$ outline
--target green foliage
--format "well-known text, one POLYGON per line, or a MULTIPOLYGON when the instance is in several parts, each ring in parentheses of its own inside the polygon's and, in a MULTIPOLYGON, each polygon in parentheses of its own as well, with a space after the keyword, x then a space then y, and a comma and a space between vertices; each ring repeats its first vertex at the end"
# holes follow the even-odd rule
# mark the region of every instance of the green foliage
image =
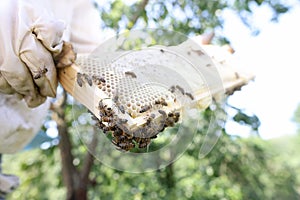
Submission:
POLYGON ((3 158, 3 168, 5 173, 11 173, 16 175, 20 177, 21 182, 21 186, 17 188, 17 190, 8 196, 7 199, 28 199, 37 200, 58 199, 62 199, 65 195, 65 189, 62 182, 61 175, 61 170, 59 152, 57 147, 53 147, 46 150, 37 149, 25 151, 18 154, 12 155, 5 155, 3 158))
MULTIPOLYGON (((161 28, 180 32, 186 34, 201 34, 206 31, 215 29, 222 28, 223 20, 221 13, 225 8, 236 12, 246 26, 247 25, 255 34, 259 31, 251 24, 253 8, 258 6, 267 5, 273 10, 273 21, 277 21, 280 14, 285 13, 291 8, 283 0, 244 0, 222 1, 213 0, 209 1, 187 0, 181 0, 177 1, 173 0, 164 0, 150 1, 146 0, 138 1, 134 1, 129 4, 127 4, 121 0, 113 0, 109 7, 99 7, 102 20, 104 22, 103 27, 110 27, 118 32, 126 29, 137 28, 161 28)), ((222 35, 218 37, 222 40, 222 35)))
POLYGON ((260 125, 260 121, 256 115, 251 115, 253 116, 248 115, 240 110, 239 110, 237 114, 234 115, 233 120, 239 123, 244 125, 248 125, 251 126, 252 130, 257 131, 258 131, 258 129, 260 125))
POLYGON ((299 104, 295 112, 293 117, 293 121, 296 122, 299 127, 300 127, 300 104, 299 104))
MULTIPOLYGON (((212 151, 209 155, 199 160, 194 154, 185 154, 176 162, 164 169, 156 172, 137 174, 133 174, 116 171, 102 164, 98 160, 94 165, 89 177, 95 181, 95 186, 90 188, 89 193, 90 199, 121 199, 203 199, 207 200, 222 199, 296 199, 300 198, 296 190, 300 186, 296 179, 296 170, 287 164, 283 164, 287 159, 291 159, 290 155, 284 159, 278 158, 281 152, 274 151, 274 147, 268 142, 255 137, 246 139, 234 138, 224 134, 212 151)), ((62 186, 58 152, 58 148, 52 148, 47 150, 35 150, 24 152, 18 155, 6 156, 4 162, 6 165, 4 168, 6 172, 13 172, 20 176, 22 180, 22 186, 7 199, 15 199, 21 195, 26 199, 62 199, 65 194, 65 190, 62 186), (7 165, 13 162, 14 169, 7 165)), ((298 156, 295 152, 293 159, 298 161, 298 156)), ((193 151, 197 151, 196 147, 193 151)))
MULTIPOLYGON (((90 199, 96 200, 121 199, 167 199, 202 199, 206 200, 223 199, 273 199, 299 199, 300 197, 297 191, 300 187, 299 177, 298 177, 300 165, 297 152, 291 153, 300 141, 299 137, 295 140, 289 140, 289 149, 280 150, 287 143, 280 143, 265 141, 256 136, 245 139, 231 136, 226 134, 226 130, 222 129, 222 136, 209 154, 203 158, 199 159, 198 154, 204 134, 203 128, 208 126, 212 109, 207 109, 201 118, 201 126, 199 126, 193 143, 181 158, 164 169, 155 172, 138 174, 127 173, 115 170, 104 165, 100 161, 96 161, 89 176, 92 181, 88 194, 90 199), (296 162, 291 166, 289 160, 296 162)), ((4 170, 8 173, 15 173, 21 177, 22 185, 7 199, 15 199, 21 196, 27 199, 63 199, 66 191, 62 185, 58 148, 54 146, 46 150, 37 149, 10 156, 4 157, 4 170), (13 167, 8 166, 11 162, 13 167)), ((74 162, 80 167, 83 155, 87 152, 74 131, 72 135, 74 162)), ((76 127, 83 131, 88 131, 88 121, 80 119, 76 127)), ((84 114, 80 113, 84 108, 79 105, 75 105, 79 110, 72 113, 79 119, 84 114)), ((163 133, 161 138, 171 136, 178 130, 176 128, 167 130, 168 134, 163 133)), ((71 116, 71 109, 66 114, 71 116)), ((155 145, 161 145, 162 140, 155 145)), ((70 127, 71 131, 75 127, 70 127)))
MULTIPOLYGON (((278 176, 286 176, 291 182, 286 183, 289 185, 290 189, 293 188, 298 191, 298 195, 300 192, 300 162, 299 158, 300 146, 299 147, 300 141, 300 135, 298 134, 270 140, 270 144, 267 148, 268 151, 272 152, 274 159, 277 163, 281 163, 281 165, 277 165, 273 166, 273 170, 278 172, 278 176), (284 168, 286 169, 286 171, 279 171, 284 168)), ((287 193, 288 193, 292 194, 290 190, 284 190, 280 185, 278 182, 275 182, 273 187, 277 190, 283 195, 287 193)), ((280 196, 278 196, 278 199, 280 199, 280 196)))

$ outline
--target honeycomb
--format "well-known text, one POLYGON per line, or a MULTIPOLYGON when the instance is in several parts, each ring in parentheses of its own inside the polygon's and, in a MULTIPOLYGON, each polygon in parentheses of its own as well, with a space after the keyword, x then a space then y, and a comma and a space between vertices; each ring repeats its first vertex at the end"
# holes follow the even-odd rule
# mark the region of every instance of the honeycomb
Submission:
MULTIPOLYGON (((105 133, 111 133, 113 137, 112 142, 118 149, 127 151, 135 147, 140 148, 144 148, 148 146, 152 139, 156 138, 158 133, 178 122, 180 118, 180 108, 185 99, 191 101, 195 99, 190 92, 186 92, 187 87, 183 88, 184 82, 179 87, 180 77, 172 72, 163 72, 164 68, 157 63, 151 61, 151 58, 147 58, 147 54, 138 54, 132 53, 132 54, 122 57, 110 62, 106 62, 96 57, 92 57, 82 56, 77 58, 76 65, 80 67, 77 77, 77 83, 80 87, 84 84, 95 87, 103 92, 107 96, 98 100, 98 105, 94 105, 99 109, 99 116, 92 115, 92 118, 96 121, 96 125, 105 133)), ((164 61, 165 65, 169 61, 164 61)), ((161 54, 162 50, 157 52, 161 54)))
POLYGON ((156 85, 152 83, 144 83, 137 80, 134 76, 136 76, 134 72, 126 71, 124 65, 124 70, 120 70, 120 63, 104 65, 96 59, 93 59, 85 57, 80 57, 76 60, 76 64, 81 67, 81 72, 88 75, 98 87, 101 90, 110 98, 115 98, 113 97, 118 96, 118 103, 124 106, 125 111, 133 118, 135 118, 142 115, 140 112, 144 106, 159 107, 155 105, 155 101, 159 99, 163 99, 169 102, 174 102, 176 96, 168 90, 169 89, 160 85, 156 85), (101 82, 97 77, 105 80, 105 82, 101 82))

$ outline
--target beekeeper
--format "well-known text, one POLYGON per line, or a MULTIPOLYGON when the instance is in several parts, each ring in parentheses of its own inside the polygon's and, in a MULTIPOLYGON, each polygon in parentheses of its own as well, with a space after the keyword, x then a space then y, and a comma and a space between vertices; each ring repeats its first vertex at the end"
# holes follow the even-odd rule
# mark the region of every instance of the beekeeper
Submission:
MULTIPOLYGON (((102 36, 100 28, 100 17, 99 13, 93 5, 91 1, 87 0, 1 0, 0 3, 0 115, 0 154, 5 154, 14 153, 21 150, 27 143, 31 141, 40 128, 47 114, 49 103, 46 97, 55 97, 58 83, 56 69, 54 59, 61 53, 64 41, 71 42, 76 53, 88 53, 92 51, 100 44, 102 36)), ((13 176, 5 175, 0 173, 0 195, 11 191, 18 183, 18 179, 13 176)))

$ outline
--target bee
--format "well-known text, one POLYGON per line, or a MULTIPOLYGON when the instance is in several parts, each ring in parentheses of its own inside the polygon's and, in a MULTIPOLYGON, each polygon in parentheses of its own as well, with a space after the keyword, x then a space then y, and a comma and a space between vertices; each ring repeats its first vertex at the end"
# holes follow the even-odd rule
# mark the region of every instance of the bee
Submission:
POLYGON ((100 81, 98 81, 98 77, 96 75, 92 75, 92 79, 98 86, 100 83, 100 81))
POLYGON ((104 116, 108 116, 109 112, 108 114, 107 107, 107 105, 102 105, 104 104, 100 105, 99 104, 98 110, 99 108, 99 114, 101 117, 104 116), (100 107, 101 106, 103 107, 100 107))
POLYGON ((165 128, 165 124, 164 123, 160 125, 158 129, 158 132, 163 132, 165 128))
POLYGON ((142 138, 139 143, 139 148, 145 148, 149 145, 151 140, 149 139, 151 138, 142 138))
POLYGON ((129 150, 131 149, 127 148, 127 143, 125 142, 118 142, 117 145, 119 147, 123 150, 129 150))
POLYGON ((33 76, 34 79, 38 79, 42 77, 42 76, 48 72, 48 69, 44 66, 45 67, 41 69, 40 67, 39 70, 33 72, 36 73, 38 73, 33 76))
POLYGON ((157 127, 154 123, 153 126, 149 126, 147 129, 147 134, 146 132, 147 138, 151 138, 153 135, 157 135, 158 131, 157 133, 157 127))
POLYGON ((114 113, 111 107, 105 107, 105 112, 107 116, 111 117, 115 114, 114 113))
POLYGON ((112 100, 115 102, 117 102, 119 98, 120 97, 116 94, 113 98, 112 100))
POLYGON ((168 106, 168 105, 164 98, 161 98, 161 100, 156 100, 155 103, 156 105, 159 104, 163 106, 168 106))
POLYGON ((135 147, 134 143, 126 136, 124 135, 115 135, 113 136, 117 136, 113 138, 111 142, 116 146, 118 147, 117 150, 121 150, 128 151, 135 147))
POLYGON ((133 78, 137 78, 136 74, 133 72, 127 71, 126 70, 125 75, 131 76, 133 78))
POLYGON ((102 77, 99 78, 99 79, 102 83, 106 83, 106 80, 102 77))
POLYGON ((104 116, 101 118, 103 122, 111 122, 112 120, 112 118, 107 116, 104 116))
POLYGON ((240 78, 239 74, 237 72, 233 73, 235 74, 235 78, 238 79, 240 78))
POLYGON ((114 138, 110 141, 116 146, 118 146, 118 142, 116 138, 114 138))
POLYGON ((92 115, 91 118, 93 120, 98 121, 98 118, 94 115, 92 115))
POLYGON ((115 102, 117 104, 119 100, 119 96, 117 91, 116 90, 115 94, 112 99, 114 103, 115 102))
POLYGON ((129 129, 125 126, 122 124, 118 122, 117 123, 116 129, 117 128, 118 128, 122 130, 122 132, 124 132, 128 135, 132 134, 131 133, 129 129))
POLYGON ((106 107, 107 106, 103 104, 102 100, 100 100, 98 105, 99 113, 100 117, 103 117, 107 115, 106 107))
POLYGON ((143 135, 143 129, 138 129, 134 131, 133 134, 135 137, 142 137, 143 135))
POLYGON ((85 79, 89 85, 90 86, 92 86, 93 82, 92 83, 92 78, 88 75, 87 74, 83 74, 83 75, 85 79))
POLYGON ((167 117, 167 116, 166 112, 162 110, 158 110, 158 111, 163 117, 167 117))
POLYGON ((121 142, 126 142, 127 138, 125 135, 119 135, 118 137, 118 141, 121 142))
POLYGON ((147 105, 143 106, 139 112, 140 113, 142 113, 147 111, 152 107, 150 105, 147 105))
POLYGON ((114 101, 121 112, 123 114, 125 114, 125 110, 123 105, 119 105, 118 101, 119 99, 119 97, 117 93, 113 98, 112 100, 114 101))
POLYGON ((191 50, 194 52, 198 55, 200 56, 204 54, 201 50, 191 50))
POLYGON ((178 85, 176 85, 176 87, 184 96, 185 93, 183 88, 178 85))
POLYGON ((168 117, 173 117, 174 115, 174 113, 170 112, 169 114, 168 112, 168 117))
POLYGON ((174 85, 170 87, 169 90, 172 94, 173 93, 175 92, 175 86, 174 85))
POLYGON ((101 129, 102 129, 106 126, 98 119, 96 120, 97 122, 96 126, 101 129))
POLYGON ((148 119, 147 117, 146 124, 148 127, 152 121, 153 118, 149 117, 148 119))
POLYGON ((105 110, 101 109, 99 112, 99 116, 102 117, 104 117, 106 115, 105 110))
POLYGON ((104 109, 105 106, 104 105, 102 101, 104 99, 101 99, 98 104, 98 108, 100 109, 104 109))
POLYGON ((160 103, 160 104, 164 106, 168 106, 168 105, 164 98, 161 98, 160 103))
POLYGON ((119 105, 118 107, 122 114, 125 114, 125 110, 123 105, 119 105))
POLYGON ((179 112, 175 112, 173 117, 174 121, 174 123, 178 122, 179 121, 180 113, 179 112))
POLYGON ((117 124, 124 124, 128 122, 128 120, 126 119, 119 119, 117 124))
POLYGON ((114 136, 117 136, 120 135, 118 136, 122 135, 123 131, 119 128, 117 128, 114 132, 114 136))
POLYGON ((83 84, 82 75, 81 73, 77 73, 77 83, 81 88, 83 84))
POLYGON ((174 126, 174 119, 172 118, 167 118, 165 122, 165 125, 168 126, 174 126))
POLYGON ((180 116, 180 112, 176 112, 174 113, 175 117, 179 118, 180 116))
POLYGON ((117 146, 121 148, 122 150, 127 151, 128 151, 135 147, 134 143, 130 142, 120 142, 122 143, 118 143, 117 146))
POLYGON ((177 118, 174 118, 174 123, 177 123, 179 121, 179 117, 175 117, 177 118))
POLYGON ((157 135, 154 135, 150 137, 150 139, 154 139, 157 138, 157 135))
POLYGON ((191 100, 194 100, 194 96, 190 93, 186 92, 185 95, 188 95, 186 96, 190 97, 191 100))
POLYGON ((155 114, 153 112, 150 116, 150 118, 154 119, 155 118, 155 114))
POLYGON ((100 82, 105 83, 106 82, 104 78, 99 76, 93 75, 92 78, 96 83, 98 85, 102 83, 100 82))
POLYGON ((104 133, 108 133, 106 132, 110 131, 110 128, 105 126, 102 128, 102 129, 104 133))

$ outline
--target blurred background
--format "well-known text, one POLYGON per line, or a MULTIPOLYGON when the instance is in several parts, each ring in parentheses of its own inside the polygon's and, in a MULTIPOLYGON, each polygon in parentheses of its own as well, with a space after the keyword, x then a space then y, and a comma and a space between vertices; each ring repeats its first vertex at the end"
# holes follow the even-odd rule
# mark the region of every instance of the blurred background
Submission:
MULTIPOLYGON (((190 37, 202 34, 216 34, 211 43, 215 45, 229 45, 236 51, 233 55, 240 67, 252 72, 256 75, 256 79, 228 98, 225 106, 221 108, 227 115, 225 126, 219 128, 223 134, 213 149, 206 157, 199 159, 198 155, 205 128, 209 123, 209 118, 213 109, 209 108, 199 116, 202 123, 198 130, 193 142, 179 160, 159 171, 140 174, 126 173, 109 168, 93 158, 76 136, 75 129, 79 127, 81 132, 97 130, 91 129, 92 121, 85 108, 75 102, 60 89, 59 94, 66 97, 65 103, 59 106, 64 109, 64 114, 59 114, 54 106, 37 137, 19 154, 3 156, 3 172, 18 175, 21 180, 21 186, 6 199, 65 199, 75 195, 79 199, 212 199, 276 199, 280 200, 284 199, 295 200, 300 199, 300 161, 299 157, 300 147, 300 100, 298 70, 299 61, 297 48, 300 44, 298 23, 300 18, 300 2, 296 0, 230 0, 226 1, 170 0, 148 0, 132 1, 110 0, 102 1, 94 1, 102 20, 101 28, 107 38, 123 31, 138 28, 162 28, 180 32, 190 37), (72 107, 77 109, 74 114, 72 107)), ((176 134, 177 126, 164 132, 158 141, 149 148, 155 148, 163 144, 168 135, 176 134)))

